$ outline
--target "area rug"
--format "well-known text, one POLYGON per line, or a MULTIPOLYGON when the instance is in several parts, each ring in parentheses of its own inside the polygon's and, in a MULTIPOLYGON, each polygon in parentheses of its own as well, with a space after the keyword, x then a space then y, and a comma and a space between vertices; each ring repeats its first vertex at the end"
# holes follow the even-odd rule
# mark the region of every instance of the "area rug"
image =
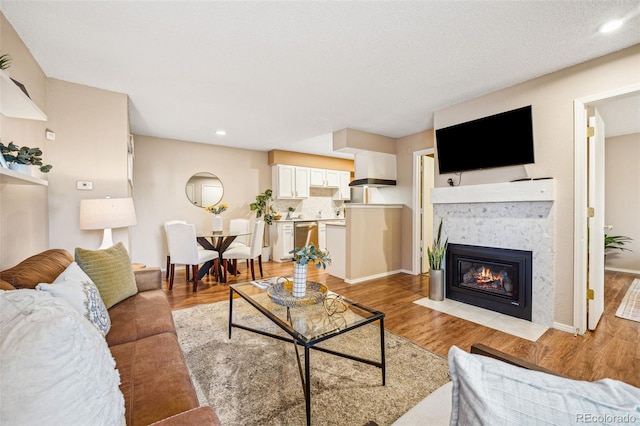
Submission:
MULTIPOLYGON (((228 338, 228 302, 224 301, 173 312, 179 339, 201 404, 213 406, 223 425, 304 425, 306 421, 304 396, 293 344, 234 328, 231 339, 228 338)), ((389 425, 430 393, 450 380, 447 360, 385 330, 386 364, 386 386, 381 386, 381 370, 375 367, 316 351, 310 353, 312 425, 351 425, 362 426, 366 424, 389 425)), ((343 352, 373 360, 379 360, 379 327, 371 324, 341 335, 322 343, 325 347, 338 348, 343 352)), ((234 322, 276 333, 282 333, 249 304, 241 300, 234 300, 234 322)))
POLYGON ((635 321, 640 322, 640 279, 634 279, 634 280, 627 291, 622 301, 615 314, 618 317, 635 321))

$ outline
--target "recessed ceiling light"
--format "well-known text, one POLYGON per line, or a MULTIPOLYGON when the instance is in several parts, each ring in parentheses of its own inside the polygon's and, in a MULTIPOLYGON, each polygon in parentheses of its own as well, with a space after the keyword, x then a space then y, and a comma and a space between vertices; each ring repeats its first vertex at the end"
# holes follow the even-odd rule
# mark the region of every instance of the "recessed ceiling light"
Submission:
POLYGON ((607 22, 601 26, 599 31, 602 33, 609 33, 614 31, 618 29, 622 26, 623 22, 621 19, 615 19, 617 20, 612 20, 607 22))
POLYGON ((215 134, 219 136, 224 136, 226 135, 226 131, 221 129, 217 129, 219 130, 216 130, 215 134))

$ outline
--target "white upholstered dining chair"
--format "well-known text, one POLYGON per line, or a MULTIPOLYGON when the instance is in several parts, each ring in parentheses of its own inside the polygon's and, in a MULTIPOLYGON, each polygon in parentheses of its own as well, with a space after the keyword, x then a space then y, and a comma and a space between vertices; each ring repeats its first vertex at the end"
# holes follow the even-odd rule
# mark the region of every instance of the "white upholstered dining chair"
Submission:
POLYGON ((223 260, 225 279, 226 282, 227 266, 227 261, 232 259, 234 266, 234 271, 237 270, 237 259, 243 259, 251 262, 250 267, 252 280, 255 280, 255 269, 254 264, 255 259, 258 259, 259 268, 261 277, 263 276, 262 265, 262 260, 261 256, 262 252, 262 244, 264 233, 265 223, 261 220, 255 222, 250 246, 230 248, 224 251, 223 255, 223 260))
POLYGON ((250 233, 250 220, 242 218, 234 218, 229 221, 229 234, 238 234, 243 233, 247 235, 243 235, 236 237, 234 241, 231 243, 227 249, 238 247, 245 247, 249 246, 248 235, 250 233))
MULTIPOLYGON (((188 223, 184 220, 170 220, 172 221, 167 221, 164 223, 165 235, 167 243, 167 247, 168 249, 166 259, 166 279, 170 279, 171 254, 169 248, 167 229, 167 226, 171 224, 177 223, 181 223, 185 224, 188 223)), ((189 279, 189 275, 187 272, 187 280, 189 279)))
POLYGON ((214 260, 214 270, 218 269, 218 253, 213 250, 206 250, 199 247, 196 238, 195 226, 193 224, 179 223, 174 223, 166 225, 169 250, 171 257, 170 262, 170 281, 169 290, 172 290, 175 274, 175 264, 184 264, 188 272, 190 266, 191 266, 194 285, 193 292, 197 292, 199 265, 210 260, 214 260))

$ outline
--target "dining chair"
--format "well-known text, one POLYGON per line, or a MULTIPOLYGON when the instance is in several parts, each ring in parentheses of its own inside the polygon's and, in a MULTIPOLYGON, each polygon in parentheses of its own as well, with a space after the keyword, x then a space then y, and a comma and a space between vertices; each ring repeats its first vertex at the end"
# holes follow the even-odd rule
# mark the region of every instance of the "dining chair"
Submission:
MULTIPOLYGON (((164 223, 165 235, 167 242, 167 247, 169 247, 167 231, 167 226, 171 224, 177 223, 181 223, 185 224, 188 223, 184 220, 170 220, 172 221, 167 221, 164 223)), ((167 253, 166 260, 166 279, 169 279, 170 275, 171 255, 169 248, 167 253)), ((189 280, 189 275, 187 272, 187 280, 189 280)))
POLYGON ((265 223, 261 220, 255 222, 250 246, 230 248, 222 253, 225 278, 226 282, 227 266, 227 261, 232 260, 234 266, 234 270, 237 270, 237 260, 240 259, 251 261, 250 267, 252 280, 255 280, 255 266, 254 268, 255 259, 258 259, 259 268, 261 277, 263 276, 262 265, 262 244, 264 233, 265 223))
MULTIPOLYGON (((236 233, 242 233, 249 234, 250 230, 250 220, 242 218, 236 218, 229 221, 229 233, 233 234, 236 233)), ((229 245, 228 249, 236 247, 248 247, 248 235, 242 235, 237 237, 236 237, 234 241, 229 245)))
POLYGON ((195 226, 193 224, 179 223, 167 224, 167 236, 170 255, 171 253, 170 274, 170 281, 169 290, 172 290, 175 274, 175 264, 184 264, 188 273, 190 265, 191 267, 194 285, 193 292, 197 292, 199 265, 208 261, 214 261, 214 270, 217 270, 219 262, 218 259, 219 255, 216 251, 212 250, 199 249, 196 238, 195 226))

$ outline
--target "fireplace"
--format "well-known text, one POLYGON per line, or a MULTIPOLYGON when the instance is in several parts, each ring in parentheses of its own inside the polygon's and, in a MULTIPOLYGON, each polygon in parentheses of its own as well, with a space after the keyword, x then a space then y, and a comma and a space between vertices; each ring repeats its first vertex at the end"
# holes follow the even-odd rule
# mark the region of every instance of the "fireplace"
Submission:
POLYGON ((450 243, 447 248, 446 259, 446 298, 466 303, 519 318, 531 321, 532 317, 532 255, 530 251, 457 244, 450 243))

